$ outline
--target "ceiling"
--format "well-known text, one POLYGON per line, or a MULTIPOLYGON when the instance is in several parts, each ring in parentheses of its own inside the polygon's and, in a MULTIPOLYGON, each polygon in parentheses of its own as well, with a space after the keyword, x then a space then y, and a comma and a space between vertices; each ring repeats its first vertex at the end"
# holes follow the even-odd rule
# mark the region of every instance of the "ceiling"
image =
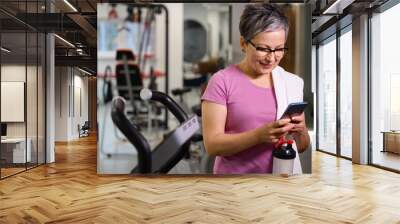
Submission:
POLYGON ((45 0, 0 0, 0 28, 2 32, 2 45, 12 51, 7 53, 7 57, 2 57, 3 62, 5 60, 16 63, 25 62, 27 55, 28 61, 37 55, 36 52, 42 48, 44 44, 37 44, 36 35, 46 32, 56 33, 61 38, 55 38, 55 43, 56 65, 63 64, 85 67, 89 70, 96 71, 97 66, 96 62, 97 58, 97 17, 96 6, 98 1, 86 0, 67 0, 71 7, 63 0, 47 0, 47 5, 45 0), (63 39, 75 45, 74 47, 62 40, 63 39), (51 10, 52 13, 47 13, 51 10), (74 57, 70 59, 67 57, 74 57))
MULTIPOLYGON (((69 6, 65 0, 47 0, 47 7, 44 0, 0 0, 0 28, 2 32, 2 45, 13 50, 9 58, 13 58, 24 57, 27 52, 29 56, 37 51, 36 44, 36 39, 28 33, 25 39, 25 32, 54 32, 64 39, 77 46, 73 48, 59 38, 55 38, 56 52, 56 56, 59 56, 55 63, 62 64, 74 63, 78 66, 83 64, 95 72, 97 67, 96 61, 97 57, 97 14, 96 9, 97 3, 110 2, 132 2, 132 0, 68 0, 69 6), (25 51, 26 41, 29 45, 25 51), (52 13, 48 13, 51 9, 52 13)), ((313 36, 314 40, 317 36, 329 35, 329 32, 335 32, 332 28, 340 20, 349 15, 354 16, 366 10, 372 9, 386 2, 388 0, 340 0, 349 2, 351 4, 342 9, 343 13, 332 15, 324 15, 323 12, 338 0, 273 0, 270 2, 308 2, 312 7, 313 36), (327 32, 330 28, 332 31, 327 32)), ((220 3, 221 6, 225 6, 225 4, 220 3)))
POLYGON ((311 2, 313 6, 312 15, 312 30, 313 44, 316 44, 329 37, 333 35, 338 30, 340 30, 352 23, 353 18, 365 13, 374 11, 379 7, 389 1, 387 0, 320 0, 313 0, 309 2, 311 2), (330 9, 334 8, 334 10, 330 9))

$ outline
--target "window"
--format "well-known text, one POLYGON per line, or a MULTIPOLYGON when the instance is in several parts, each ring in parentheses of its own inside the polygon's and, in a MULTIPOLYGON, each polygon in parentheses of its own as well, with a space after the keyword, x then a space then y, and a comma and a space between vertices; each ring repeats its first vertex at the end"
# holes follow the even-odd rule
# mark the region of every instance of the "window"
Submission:
POLYGON ((340 155, 345 157, 352 158, 352 37, 351 26, 347 30, 345 29, 340 37, 340 155))
MULTIPOLYGON (((35 29, 28 26, 3 12, 0 12, 1 21, 0 26, 0 73, 1 91, 0 104, 2 132, 2 138, 0 146, 0 178, 4 178, 37 166, 45 162, 45 64, 46 55, 45 48, 46 41, 45 34, 35 29)), ((19 8, 21 17, 26 13, 41 13, 43 9, 40 7, 45 4, 44 0, 31 2, 21 1, 1 1, 0 6, 7 6, 13 9, 19 8)))
POLYGON ((328 152, 336 154, 337 143, 336 126, 336 75, 336 40, 334 35, 327 42, 320 45, 318 49, 318 88, 318 123, 317 121, 318 129, 318 149, 328 152))
POLYGON ((400 34, 396 28, 400 19, 400 6, 399 4, 379 14, 374 15, 371 19, 371 89, 370 107, 371 129, 372 150, 371 159, 373 164, 393 169, 400 170, 400 101, 398 97, 400 94, 400 70, 398 58, 400 50, 400 46, 398 42, 400 38, 400 34))

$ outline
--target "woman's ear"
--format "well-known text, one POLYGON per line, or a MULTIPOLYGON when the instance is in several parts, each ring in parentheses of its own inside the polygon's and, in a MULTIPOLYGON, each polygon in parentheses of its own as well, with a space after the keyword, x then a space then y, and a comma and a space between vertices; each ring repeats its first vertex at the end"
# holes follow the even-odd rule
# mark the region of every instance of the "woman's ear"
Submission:
POLYGON ((244 38, 243 37, 242 35, 240 38, 240 43, 241 51, 244 52, 245 52, 246 44, 246 42, 244 38))

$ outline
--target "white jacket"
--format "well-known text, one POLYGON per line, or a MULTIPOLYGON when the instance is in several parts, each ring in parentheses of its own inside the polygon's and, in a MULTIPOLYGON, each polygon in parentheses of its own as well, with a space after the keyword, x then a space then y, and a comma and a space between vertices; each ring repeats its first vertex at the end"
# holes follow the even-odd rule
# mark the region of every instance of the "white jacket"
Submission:
MULTIPOLYGON (((288 72, 279 66, 278 66, 272 71, 272 75, 277 104, 277 118, 280 118, 283 114, 287 107, 290 103, 301 102, 303 101, 303 89, 304 83, 302 79, 298 76, 288 72)), ((302 169, 298 153, 297 154, 294 164, 294 174, 302 174, 302 169)), ((293 144, 293 148, 297 153, 297 148, 296 144, 293 144)))

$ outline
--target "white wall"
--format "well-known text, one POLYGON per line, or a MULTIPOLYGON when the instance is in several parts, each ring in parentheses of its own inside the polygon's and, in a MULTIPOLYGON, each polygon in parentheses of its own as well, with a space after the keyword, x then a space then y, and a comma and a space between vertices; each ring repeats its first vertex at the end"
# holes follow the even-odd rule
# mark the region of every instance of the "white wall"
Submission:
MULTIPOLYGON (((175 88, 181 88, 183 85, 183 3, 168 3, 165 4, 169 11, 169 89, 170 91, 175 88)), ((159 50, 156 55, 164 55, 165 49, 164 39, 163 35, 157 35, 156 46, 164 46, 157 49, 159 50)), ((164 22, 160 16, 157 20, 157 27, 158 31, 165 30, 164 22)), ((163 60, 159 60, 160 63, 163 60)), ((161 84, 159 82, 159 87, 161 84)), ((164 64, 164 62, 161 63, 164 64)), ((161 67, 161 65, 158 66, 161 67)))
POLYGON ((242 59, 244 55, 242 51, 241 52, 240 41, 240 36, 239 27, 240 17, 247 3, 239 3, 237 4, 233 4, 232 9, 232 21, 231 25, 232 25, 231 29, 232 33, 232 54, 233 54, 231 63, 239 63, 242 59))
MULTIPOLYGON (((27 83, 26 82, 25 77, 26 73, 26 69, 25 65, 2 65, 1 68, 1 80, 4 81, 19 81, 27 83)), ((26 126, 25 122, 9 122, 11 123, 7 123, 7 136, 10 137, 25 137, 25 126, 26 126)), ((1 110, 7 110, 7 108, 1 108, 1 110)), ((30 70, 30 68, 27 69, 30 70)))
MULTIPOLYGON (((25 138, 26 135, 29 140, 32 154, 32 160, 36 162, 37 150, 39 154, 39 162, 43 164, 44 156, 44 115, 43 111, 44 107, 44 96, 43 81, 44 75, 41 67, 33 66, 29 65, 27 66, 19 64, 3 64, 1 67, 1 71, 2 81, 19 82, 24 82, 26 93, 22 98, 26 98, 22 103, 21 108, 14 108, 14 110, 19 110, 23 117, 26 111, 26 119, 24 118, 22 122, 7 122, 7 137, 14 138, 25 138)), ((12 108, 8 107, 1 107, 2 112, 13 113, 12 108)), ((23 88, 20 93, 20 94, 24 94, 23 88)), ((2 94, 2 98, 8 96, 2 94)))
POLYGON ((68 86, 69 82, 67 74, 66 76, 68 70, 67 67, 56 67, 55 70, 56 74, 55 79, 55 123, 56 126, 55 131, 55 141, 68 141, 67 133, 68 133, 67 127, 68 107, 68 99, 69 101, 68 92, 68 86))
POLYGON ((220 13, 219 25, 219 29, 221 33, 222 31, 222 41, 223 39, 222 48, 224 51, 222 52, 218 52, 219 56, 223 56, 222 57, 227 59, 228 61, 231 57, 230 52, 227 50, 230 48, 229 41, 229 9, 228 7, 228 11, 223 13, 220 13))
POLYGON ((88 119, 88 78, 82 76, 83 74, 79 70, 68 67, 56 67, 55 96, 55 124, 56 126, 55 141, 67 141, 79 138, 78 137, 78 124, 83 125, 88 119), (79 107, 81 104, 82 114, 80 114, 79 107))
POLYGON ((209 36, 208 34, 210 41, 209 40, 210 55, 212 57, 217 57, 219 52, 219 44, 220 22, 219 11, 217 10, 210 10, 208 13, 208 23, 210 27, 209 29, 210 31, 209 36))
POLYGON ((84 122, 89 120, 89 97, 88 99, 89 93, 89 88, 88 84, 89 80, 87 76, 79 76, 77 77, 81 80, 80 83, 82 91, 82 98, 81 96, 82 104, 82 114, 80 122, 83 124, 84 122))
MULTIPOLYGON (((36 67, 32 66, 28 66, 15 64, 13 65, 1 65, 1 81, 15 81, 28 83, 25 81, 26 71, 28 74, 28 80, 29 88, 27 88, 27 106, 31 106, 31 108, 27 108, 28 132, 28 137, 33 130, 37 130, 32 126, 36 126, 36 119, 37 121, 36 111, 32 107, 37 108, 36 89, 36 80, 31 80, 31 74, 36 75, 36 67)), ((25 137, 25 130, 26 122, 8 122, 7 133, 8 137, 25 137)), ((9 108, 1 108, 1 110, 6 110, 9 108)))
MULTIPOLYGON (((2 81, 20 81, 25 82, 26 69, 25 65, 2 65, 1 68, 1 77, 2 81)), ((29 65, 28 68, 29 69, 30 69, 29 65)))
POLYGON ((202 24, 206 30, 208 30, 207 19, 207 10, 204 6, 203 7, 204 3, 184 3, 184 20, 191 19, 195 20, 202 24))
POLYGON ((74 74, 74 90, 72 98, 74 98, 74 106, 73 110, 76 112, 74 114, 73 112, 72 127, 70 135, 74 138, 76 138, 79 136, 78 129, 77 130, 78 123, 81 127, 83 125, 85 121, 88 121, 88 77, 86 76, 81 76, 84 74, 79 71, 75 69, 74 74), (80 93, 77 91, 80 90, 80 93))

